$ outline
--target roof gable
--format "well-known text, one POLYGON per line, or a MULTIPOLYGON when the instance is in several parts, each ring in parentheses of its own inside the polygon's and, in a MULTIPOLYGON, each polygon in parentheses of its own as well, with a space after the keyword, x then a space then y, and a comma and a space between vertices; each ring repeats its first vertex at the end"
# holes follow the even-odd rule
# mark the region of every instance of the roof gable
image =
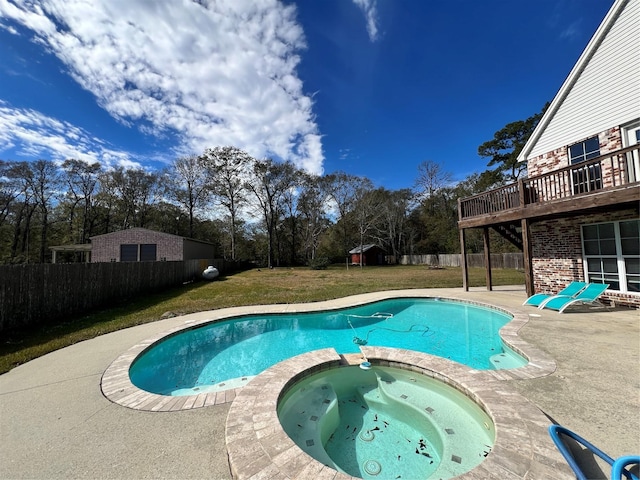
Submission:
POLYGON ((595 134, 638 118, 640 107, 640 26, 640 0, 616 0, 556 95, 517 159, 523 161, 584 139, 595 134))

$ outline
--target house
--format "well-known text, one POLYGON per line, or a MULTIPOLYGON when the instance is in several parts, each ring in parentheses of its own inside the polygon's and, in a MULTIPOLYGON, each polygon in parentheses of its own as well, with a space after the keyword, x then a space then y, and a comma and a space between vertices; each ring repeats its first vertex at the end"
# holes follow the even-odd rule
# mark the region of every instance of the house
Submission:
MULTIPOLYGON (((461 248, 465 253, 465 232, 470 228, 483 228, 487 286, 491 290, 489 228, 494 229, 523 250, 526 288, 529 295, 537 291, 556 291, 573 280, 610 284, 604 298, 613 304, 640 306, 640 53, 640 0, 616 0, 563 84, 520 154, 519 161, 527 162, 528 177, 510 185, 459 200, 458 205, 461 248)), ((463 285, 468 290, 467 266, 463 260, 463 285)))
POLYGON ((372 244, 359 246, 349 251, 352 265, 360 265, 362 256, 362 265, 381 265, 385 263, 385 252, 379 246, 372 244))
POLYGON ((91 262, 171 261, 177 261, 199 259, 214 259, 214 244, 184 237, 141 228, 129 229, 91 237, 91 262))

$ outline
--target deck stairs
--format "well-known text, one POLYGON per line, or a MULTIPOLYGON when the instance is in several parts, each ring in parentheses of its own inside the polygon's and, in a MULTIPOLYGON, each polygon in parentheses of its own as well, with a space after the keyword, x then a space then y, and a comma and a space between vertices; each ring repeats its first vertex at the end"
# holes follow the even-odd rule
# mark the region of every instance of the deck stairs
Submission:
POLYGON ((492 227, 497 232, 504 238, 512 244, 521 250, 523 249, 523 242, 522 233, 523 232, 519 231, 520 222, 512 222, 508 223, 499 224, 492 227))

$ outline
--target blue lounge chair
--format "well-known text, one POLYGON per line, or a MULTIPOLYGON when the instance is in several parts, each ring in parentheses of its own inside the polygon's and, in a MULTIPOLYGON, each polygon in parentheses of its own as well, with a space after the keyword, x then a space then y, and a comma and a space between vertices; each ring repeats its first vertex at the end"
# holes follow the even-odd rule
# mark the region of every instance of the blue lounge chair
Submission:
POLYGON ((572 282, 556 294, 540 293, 535 294, 525 300, 523 305, 527 305, 538 306, 543 302, 548 299, 555 296, 560 296, 573 297, 581 291, 587 286, 587 282, 572 282))
POLYGON ((611 480, 619 480, 623 475, 630 480, 639 480, 637 476, 625 469, 630 465, 640 465, 640 455, 624 456, 615 460, 611 457, 575 433, 568 429, 559 425, 551 425, 548 430, 550 435, 556 446, 574 472, 578 480, 588 480, 588 478, 582 470, 561 437, 561 435, 572 439, 596 455, 612 466, 611 480))
POLYGON ((597 300, 608 287, 609 284, 589 283, 586 288, 573 297, 559 296, 550 297, 550 298, 542 302, 538 307, 540 309, 547 308, 557 310, 561 313, 568 307, 574 304, 597 304, 602 306, 604 305, 597 300))

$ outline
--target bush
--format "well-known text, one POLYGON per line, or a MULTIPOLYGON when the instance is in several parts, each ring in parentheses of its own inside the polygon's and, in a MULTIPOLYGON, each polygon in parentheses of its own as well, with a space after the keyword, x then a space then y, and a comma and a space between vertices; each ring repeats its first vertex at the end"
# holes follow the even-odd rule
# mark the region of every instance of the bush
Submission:
POLYGON ((309 261, 308 266, 313 270, 324 270, 328 268, 328 267, 331 263, 328 257, 318 257, 309 261))

